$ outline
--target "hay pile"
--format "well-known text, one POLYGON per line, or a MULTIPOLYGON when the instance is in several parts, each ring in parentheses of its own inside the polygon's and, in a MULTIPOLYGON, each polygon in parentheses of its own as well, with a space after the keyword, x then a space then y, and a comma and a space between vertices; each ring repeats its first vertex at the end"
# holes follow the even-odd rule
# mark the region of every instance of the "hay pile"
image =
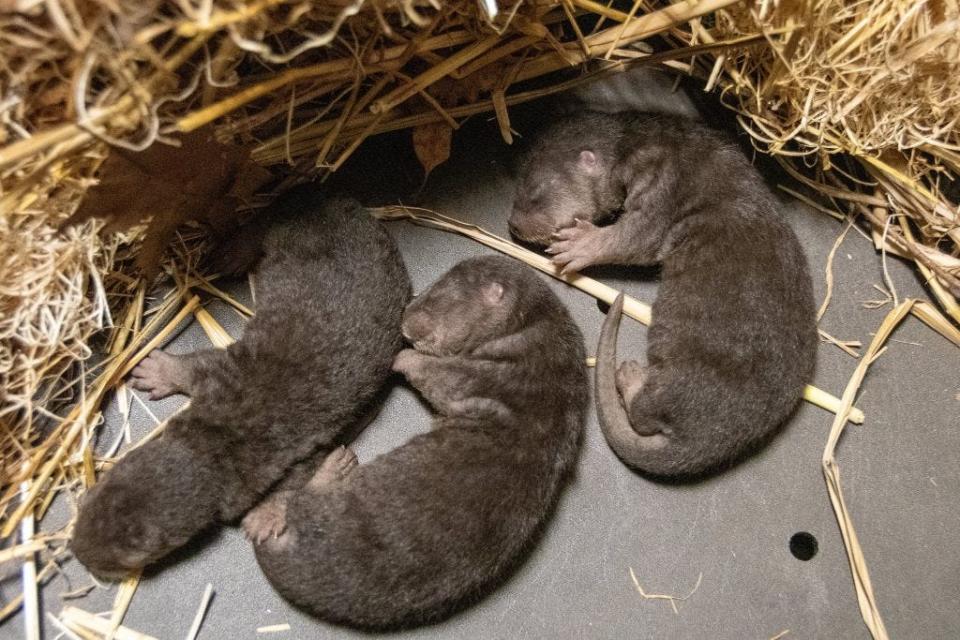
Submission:
MULTIPOLYGON (((146 4, 108 0, 58 0, 48 3, 4 0, 0 8, 0 200, 0 246, 4 246, 0 370, 4 387, 2 448, 7 489, 0 506, 8 509, 16 481, 33 478, 53 445, 35 422, 47 415, 55 425, 76 395, 77 363, 88 357, 90 337, 125 314, 129 302, 143 297, 130 256, 139 248, 136 230, 125 238, 100 239, 93 223, 71 228, 65 242, 54 230, 77 206, 110 145, 122 152, 141 150, 211 124, 218 139, 246 146, 255 161, 267 165, 286 163, 296 177, 336 170, 369 135, 410 126, 441 158, 459 118, 486 110, 496 112, 505 138, 510 139, 509 105, 563 89, 570 80, 531 89, 523 83, 607 52, 633 60, 639 53, 628 45, 720 6, 733 4, 732 0, 683 3, 620 23, 621 16, 590 3, 522 2, 493 12, 474 2, 434 4, 410 1, 316 3, 261 0, 236 9, 228 3, 175 1, 146 4), (572 19, 589 8, 608 13, 586 33, 572 19)), ((663 56, 683 58, 682 51, 663 56)))
MULTIPOLYGON (((811 2, 762 2, 750 11, 740 6, 717 14, 715 29, 704 40, 751 34, 759 27, 765 32, 766 45, 737 54, 719 55, 714 67, 726 102, 740 113, 740 122, 762 149, 775 155, 794 175, 831 199, 840 212, 862 215, 874 232, 877 246, 915 261, 941 306, 960 324, 960 258, 960 37, 960 6, 956 1, 902 2, 891 1, 851 3, 840 0, 819 0, 811 2)), ((696 30, 686 42, 697 40, 696 30)))
POLYGON ((57 227, 77 208, 110 148, 130 152, 177 141, 181 135, 207 127, 220 142, 243 146, 254 161, 293 181, 336 171, 369 136, 410 127, 418 154, 427 169, 444 160, 460 120, 475 113, 494 112, 504 141, 511 143, 510 106, 573 86, 590 75, 615 72, 626 64, 656 64, 701 78, 708 88, 717 88, 761 149, 775 155, 793 175, 825 198, 814 205, 838 217, 859 216, 871 228, 879 249, 915 261, 941 308, 960 324, 960 226, 958 222, 960 155, 960 8, 955 0, 849 2, 830 0, 636 2, 627 13, 593 0, 328 0, 252 0, 241 3, 210 0, 0 0, 0 380, 1 534, 8 537, 36 504, 46 507, 56 490, 94 481, 96 471, 111 461, 95 457, 90 446, 104 398, 149 346, 154 334, 193 312, 204 318, 195 289, 215 295, 217 289, 185 268, 190 252, 184 249, 164 270, 178 274, 180 294, 159 301, 149 323, 144 318, 149 288, 134 266, 144 227, 101 237, 99 223, 89 221, 58 234, 57 227), (92 372, 85 367, 94 341, 112 356, 92 372), (16 497, 21 481, 29 488, 25 504, 16 497), (578 66, 593 59, 589 75, 578 66))

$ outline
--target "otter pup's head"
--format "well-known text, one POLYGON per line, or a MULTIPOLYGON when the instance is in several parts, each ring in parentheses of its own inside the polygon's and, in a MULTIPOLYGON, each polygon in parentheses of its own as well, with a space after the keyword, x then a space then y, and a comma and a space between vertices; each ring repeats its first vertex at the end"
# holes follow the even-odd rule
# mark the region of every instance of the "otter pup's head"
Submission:
POLYGON ((511 234, 521 240, 542 246, 550 244, 551 236, 559 230, 573 225, 577 219, 595 222, 607 217, 622 206, 624 194, 613 184, 612 175, 616 169, 619 141, 622 135, 620 120, 604 114, 586 112, 557 120, 539 134, 524 155, 520 167, 512 210, 508 223, 511 234))
POLYGON ((431 355, 452 355, 464 353, 490 340, 513 333, 530 320, 530 315, 542 295, 542 285, 532 270, 509 258, 498 256, 484 256, 463 261, 454 267, 408 305, 403 316, 402 330, 405 337, 420 352, 431 355))
POLYGON ((161 438, 130 452, 97 483, 82 499, 80 511, 74 528, 71 548, 78 560, 96 575, 106 578, 120 578, 132 571, 151 564, 187 542, 210 521, 210 512, 214 510, 217 488, 209 484, 209 470, 197 469, 201 464, 196 454, 174 438, 161 438))

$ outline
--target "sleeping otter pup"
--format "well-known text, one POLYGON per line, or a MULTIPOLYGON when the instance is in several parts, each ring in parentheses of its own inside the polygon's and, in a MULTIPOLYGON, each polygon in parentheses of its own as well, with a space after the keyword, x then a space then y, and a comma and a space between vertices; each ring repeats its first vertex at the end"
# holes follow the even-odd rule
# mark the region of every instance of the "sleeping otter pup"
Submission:
POLYGON ((688 476, 714 470, 738 458, 770 437, 789 415, 812 376, 817 342, 812 286, 803 252, 791 228, 777 216, 778 202, 736 145, 700 123, 673 116, 628 112, 615 114, 583 113, 553 123, 531 147, 518 185, 509 227, 521 239, 544 245, 562 271, 575 271, 597 264, 662 265, 662 278, 648 334, 647 367, 628 360, 614 373, 618 306, 608 314, 598 352, 595 394, 601 427, 610 446, 626 464, 656 476, 688 476))
POLYGON ((74 531, 72 549, 79 560, 97 575, 116 576, 156 561, 214 523, 235 521, 262 498, 297 463, 332 445, 334 437, 362 418, 375 394, 390 374, 392 360, 403 344, 399 323, 411 293, 408 274, 390 235, 354 202, 345 200, 328 201, 309 187, 296 189, 280 197, 266 214, 275 224, 241 231, 264 237, 257 275, 259 283, 257 314, 247 325, 242 338, 225 350, 205 350, 178 357, 155 351, 133 371, 133 387, 150 392, 151 399, 182 392, 192 397, 191 406, 171 419, 163 435, 126 455, 84 497, 74 531))
POLYGON ((401 351, 393 364, 437 411, 432 430, 361 466, 348 449, 333 452, 310 482, 300 492, 278 492, 244 519, 252 538, 266 540, 255 547, 259 564, 276 590, 292 603, 323 619, 364 628, 391 628, 435 621, 491 590, 529 548, 549 514, 577 458, 588 397, 583 338, 560 301, 532 270, 504 257, 483 257, 462 261, 407 307, 402 331, 415 348, 401 351))

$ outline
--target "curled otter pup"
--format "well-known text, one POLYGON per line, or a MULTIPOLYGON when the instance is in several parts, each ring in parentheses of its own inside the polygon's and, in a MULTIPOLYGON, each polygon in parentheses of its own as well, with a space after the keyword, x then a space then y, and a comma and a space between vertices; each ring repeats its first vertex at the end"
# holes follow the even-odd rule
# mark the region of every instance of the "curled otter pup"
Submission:
POLYGON ((255 547, 259 564, 275 589, 292 603, 325 620, 366 628, 393 628, 438 620, 490 590, 531 546, 575 464, 588 397, 583 338, 560 301, 533 271, 503 257, 482 257, 461 262, 406 307, 402 331, 415 348, 401 351, 393 364, 437 411, 432 430, 361 466, 348 450, 336 450, 302 491, 277 493, 247 516, 251 537, 262 540, 261 529, 285 532, 255 547))
POLYGON ((279 197, 267 215, 276 222, 266 230, 257 275, 260 286, 256 316, 247 324, 243 337, 225 350, 203 350, 179 357, 155 351, 133 371, 133 387, 150 392, 151 399, 182 392, 192 397, 190 407, 171 419, 162 437, 130 452, 85 495, 73 534, 72 549, 79 560, 95 573, 113 577, 156 561, 213 523, 235 521, 267 493, 294 464, 316 454, 317 448, 330 447, 335 436, 361 419, 377 390, 390 374, 392 360, 403 344, 399 323, 411 292, 408 275, 396 247, 384 228, 351 200, 326 201, 311 188, 299 188, 279 197))
POLYGON ((596 264, 662 265, 662 278, 648 335, 647 367, 627 360, 614 375, 618 305, 607 316, 598 354, 596 400, 601 427, 610 446, 626 464, 655 476, 685 476, 711 471, 738 458, 772 435, 793 409, 813 372, 817 342, 812 287, 804 256, 793 231, 777 216, 778 203, 741 152, 729 141, 703 125, 674 116, 630 112, 617 114, 587 113, 555 122, 531 147, 518 187, 509 226, 516 237, 546 246, 558 267, 571 272, 596 264))

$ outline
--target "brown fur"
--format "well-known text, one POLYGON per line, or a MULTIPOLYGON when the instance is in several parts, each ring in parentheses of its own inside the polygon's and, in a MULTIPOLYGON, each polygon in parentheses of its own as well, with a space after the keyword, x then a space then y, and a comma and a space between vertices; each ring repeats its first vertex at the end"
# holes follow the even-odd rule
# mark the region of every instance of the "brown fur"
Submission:
POLYGON ((533 271, 503 257, 484 257, 461 262, 409 305, 404 315, 403 332, 415 347, 399 353, 393 365, 421 392, 437 413, 431 431, 372 461, 352 468, 350 452, 335 451, 310 483, 299 492, 289 492, 264 505, 269 512, 257 526, 279 518, 283 523, 268 530, 285 532, 256 547, 258 561, 273 586, 289 601, 326 620, 367 628, 395 627, 435 621, 480 597, 504 577, 533 542, 575 465, 588 396, 582 337, 559 300, 533 271))
POLYGON ((803 252, 790 227, 777 216, 778 203, 750 163, 730 141, 700 123, 673 116, 629 112, 617 114, 585 113, 553 123, 532 146, 518 188, 509 227, 520 238, 545 245, 563 271, 576 271, 597 264, 662 265, 662 278, 648 335, 647 366, 626 361, 614 375, 617 310, 608 315, 598 353, 596 395, 601 426, 610 446, 628 465, 657 476, 690 476, 720 468, 768 439, 791 413, 813 372, 817 342, 812 287, 803 252))
POLYGON ((78 559, 98 575, 115 575, 153 563, 215 522, 233 522, 265 495, 298 462, 329 446, 341 431, 357 422, 389 374, 392 358, 402 345, 400 318, 410 294, 409 278, 395 245, 384 229, 351 200, 326 201, 308 186, 281 196, 268 214, 273 226, 254 230, 264 243, 257 277, 265 284, 258 291, 257 314, 248 324, 242 338, 225 350, 206 350, 179 357, 155 352, 134 371, 133 385, 155 398, 179 392, 192 396, 191 407, 170 420, 164 435, 127 455, 84 496, 71 545, 78 559))

